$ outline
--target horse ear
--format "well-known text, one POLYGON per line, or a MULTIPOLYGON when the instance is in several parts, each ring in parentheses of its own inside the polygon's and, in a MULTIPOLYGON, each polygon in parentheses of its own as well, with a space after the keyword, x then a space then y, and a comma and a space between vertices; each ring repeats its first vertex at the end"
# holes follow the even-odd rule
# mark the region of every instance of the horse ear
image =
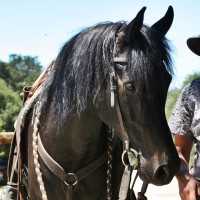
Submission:
POLYGON ((137 34, 139 32, 143 24, 144 13, 146 9, 146 7, 143 7, 138 13, 134 19, 127 25, 123 31, 125 35, 125 40, 128 42, 132 41, 136 33, 137 34))
POLYGON ((171 6, 170 5, 164 17, 162 18, 157 22, 150 27, 157 31, 163 36, 167 33, 171 26, 173 21, 174 15, 173 7, 171 6))

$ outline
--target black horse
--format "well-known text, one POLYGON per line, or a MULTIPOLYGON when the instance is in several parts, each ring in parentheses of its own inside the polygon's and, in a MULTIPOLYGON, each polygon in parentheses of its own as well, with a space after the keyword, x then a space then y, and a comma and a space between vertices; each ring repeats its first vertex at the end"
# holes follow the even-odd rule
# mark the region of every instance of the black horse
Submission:
POLYGON ((56 60, 53 68, 40 88, 40 92, 35 99, 32 111, 28 115, 29 122, 25 126, 23 131, 29 134, 24 134, 23 143, 23 154, 27 148, 27 154, 20 164, 22 169, 28 168, 28 196, 33 200, 45 199, 60 200, 66 199, 81 200, 107 200, 107 187, 106 180, 110 181, 111 199, 118 199, 119 187, 122 175, 122 166, 121 157, 122 151, 120 139, 124 144, 125 152, 138 152, 139 160, 136 164, 141 179, 148 183, 158 185, 169 184, 179 167, 179 161, 165 117, 165 103, 168 89, 173 73, 169 44, 165 36, 173 21, 173 10, 171 5, 163 18, 150 27, 143 24, 144 7, 128 25, 124 22, 99 24, 85 29, 69 40, 63 47, 56 60), (107 178, 107 166, 104 155, 107 148, 107 142, 110 128, 115 131, 111 145, 113 149, 112 180, 107 178))

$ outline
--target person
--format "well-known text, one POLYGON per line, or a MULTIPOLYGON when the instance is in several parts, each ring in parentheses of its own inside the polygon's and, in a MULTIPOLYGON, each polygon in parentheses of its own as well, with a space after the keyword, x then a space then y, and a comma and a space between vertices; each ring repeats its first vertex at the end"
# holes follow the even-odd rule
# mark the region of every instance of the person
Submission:
MULTIPOLYGON (((175 104, 170 117, 169 122, 169 126, 171 131, 175 136, 175 145, 181 160, 181 164, 179 172, 175 175, 178 181, 179 191, 180 196, 182 200, 193 200, 200 199, 200 77, 195 79, 185 86, 178 98, 175 104), (190 154, 194 143, 195 150, 194 159, 192 166, 189 170, 189 166, 190 154)), ((187 40, 187 44, 190 50, 197 55, 200 56, 200 35, 198 36, 192 37, 187 40)))

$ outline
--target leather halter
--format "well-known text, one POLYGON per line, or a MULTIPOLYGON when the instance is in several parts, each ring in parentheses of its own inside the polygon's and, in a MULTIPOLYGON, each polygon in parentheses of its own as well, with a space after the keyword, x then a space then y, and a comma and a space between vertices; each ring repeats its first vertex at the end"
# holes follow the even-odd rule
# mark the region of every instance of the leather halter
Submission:
MULTIPOLYGON (((139 153, 135 150, 134 149, 130 149, 129 146, 130 141, 125 127, 119 102, 119 97, 117 87, 118 80, 114 70, 113 70, 111 74, 110 80, 111 90, 111 107, 115 108, 114 107, 115 103, 116 104, 116 108, 117 116, 119 123, 120 130, 118 133, 119 136, 123 143, 123 147, 124 151, 122 155, 122 161, 125 166, 124 159, 124 154, 130 152, 134 154, 138 160, 140 156, 140 151, 139 153), (116 100, 116 101, 114 100, 115 98, 116 100)), ((128 62, 127 58, 125 57, 114 57, 114 61, 113 59, 115 65, 120 63, 127 64, 128 62)), ((136 169, 137 168, 139 164, 139 159, 137 164, 136 162, 134 167, 133 165, 134 169, 136 169)))
MULTIPOLYGON (((132 185, 131 187, 131 179, 132 171, 133 169, 137 169, 140 163, 139 161, 141 154, 141 152, 137 152, 137 151, 131 148, 129 148, 129 143, 130 141, 127 133, 125 128, 119 103, 119 100, 117 86, 117 78, 115 74, 115 71, 113 70, 110 77, 111 93, 111 107, 115 108, 114 107, 115 103, 116 105, 117 117, 119 122, 120 128, 120 132, 118 132, 118 134, 123 143, 123 148, 124 150, 122 154, 122 162, 125 167, 121 182, 121 184, 119 194, 119 200, 123 200, 127 199, 128 191, 129 189, 130 191, 131 199, 135 199, 136 200, 136 198, 135 194, 133 190, 134 185, 138 176, 138 172, 137 172, 132 185), (129 164, 125 163, 125 157, 126 153, 129 161, 129 164)), ((121 55, 122 56, 117 57, 117 48, 115 48, 114 51, 114 64, 127 64, 128 62, 127 58, 121 55)), ((143 184, 141 190, 138 194, 137 200, 147 200, 145 193, 147 189, 148 185, 145 181, 143 184)), ((118 38, 117 36, 116 43, 118 42, 118 38)), ((116 46, 118 46, 117 43, 116 46)))
POLYGON ((117 86, 118 84, 118 77, 116 76, 115 69, 116 64, 127 64, 128 62, 128 61, 127 57, 122 54, 118 53, 120 52, 119 47, 119 38, 120 30, 117 34, 113 52, 113 57, 114 68, 112 68, 111 76, 110 76, 111 94, 111 107, 114 108, 115 103, 116 105, 117 116, 119 123, 120 129, 121 129, 118 134, 119 134, 120 139, 123 141, 124 151, 125 149, 128 150, 129 148, 129 138, 123 122, 122 113, 120 108, 118 92, 117 86), (116 102, 115 100, 116 98, 116 102))

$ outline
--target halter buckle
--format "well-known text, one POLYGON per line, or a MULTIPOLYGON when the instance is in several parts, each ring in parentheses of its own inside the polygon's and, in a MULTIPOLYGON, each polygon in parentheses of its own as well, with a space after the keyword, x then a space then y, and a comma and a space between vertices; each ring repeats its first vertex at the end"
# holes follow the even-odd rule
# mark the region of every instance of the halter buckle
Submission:
POLYGON ((114 57, 113 61, 115 62, 113 63, 127 63, 128 61, 126 57, 114 57))
POLYGON ((116 81, 115 71, 114 73, 113 71, 110 75, 110 83, 111 97, 111 106, 113 109, 115 102, 115 92, 117 88, 116 81))

